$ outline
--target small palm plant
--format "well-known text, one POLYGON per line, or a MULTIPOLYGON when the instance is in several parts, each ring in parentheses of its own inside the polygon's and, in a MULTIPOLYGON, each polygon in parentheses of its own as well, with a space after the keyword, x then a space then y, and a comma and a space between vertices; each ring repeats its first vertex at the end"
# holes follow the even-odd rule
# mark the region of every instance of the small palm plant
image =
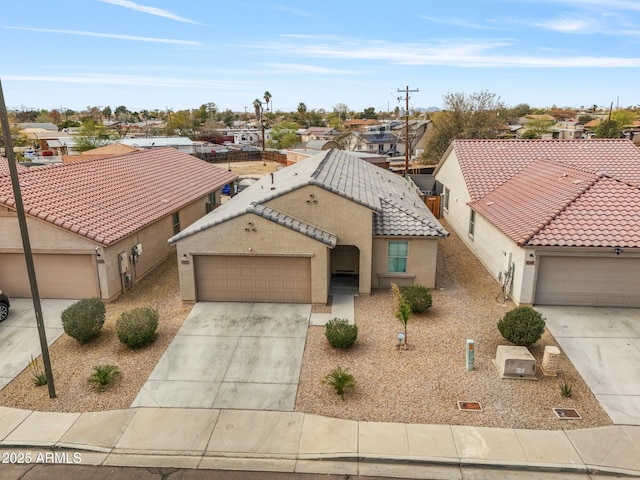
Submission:
POLYGON ((94 373, 88 378, 88 382, 94 386, 98 391, 102 391, 114 381, 121 373, 118 367, 115 365, 105 364, 107 365, 93 366, 94 373))
POLYGON ((41 369, 38 363, 37 359, 35 359, 31 355, 31 360, 29 364, 29 368, 31 372, 33 384, 38 387, 43 386, 47 384, 47 379, 45 373, 41 369))
POLYGON ((572 385, 566 381, 564 381, 560 383, 560 391, 562 396, 566 398, 570 398, 573 396, 573 392, 572 385))
POLYGON ((341 366, 337 366, 336 368, 324 377, 323 383, 332 386, 336 394, 340 396, 343 401, 346 391, 355 387, 355 378, 349 373, 347 369, 343 369, 341 366))

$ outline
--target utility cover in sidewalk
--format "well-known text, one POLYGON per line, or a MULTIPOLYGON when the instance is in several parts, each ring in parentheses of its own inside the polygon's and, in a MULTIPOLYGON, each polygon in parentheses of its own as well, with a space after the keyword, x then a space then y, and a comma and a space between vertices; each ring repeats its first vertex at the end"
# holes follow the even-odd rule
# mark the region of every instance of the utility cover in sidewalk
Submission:
POLYGON ((458 401, 457 404, 459 410, 470 411, 483 411, 481 404, 479 402, 463 401, 458 401))
POLYGON ((553 410, 556 415, 558 419, 582 419, 581 415, 575 409, 569 408, 553 408, 553 410))

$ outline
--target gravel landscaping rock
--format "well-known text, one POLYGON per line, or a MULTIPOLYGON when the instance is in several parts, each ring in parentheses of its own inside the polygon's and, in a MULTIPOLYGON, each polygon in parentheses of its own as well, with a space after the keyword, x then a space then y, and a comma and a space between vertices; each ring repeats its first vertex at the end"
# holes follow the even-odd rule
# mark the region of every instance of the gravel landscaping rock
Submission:
MULTIPOLYGON (((572 365, 563 354, 560 360, 560 376, 546 378, 537 370, 537 380, 501 379, 493 362, 497 345, 510 345, 501 337, 496 323, 514 304, 496 302, 500 287, 454 233, 450 237, 439 242, 437 286, 432 292, 434 306, 422 314, 414 314, 408 324, 408 350, 396 347, 397 333, 402 331, 402 325, 395 316, 395 299, 390 291, 378 291, 369 296, 355 297, 355 319, 359 329, 357 342, 348 350, 331 349, 324 335, 324 327, 313 326, 309 328, 296 404, 297 411, 339 418, 367 421, 465 425, 511 428, 540 429, 571 429, 610 425, 611 421, 572 365), (322 378, 339 364, 355 377, 356 388, 341 400, 330 387, 322 383, 322 378), (557 420, 552 408, 576 408, 583 420, 557 420), (475 340, 475 370, 466 371, 465 348, 467 338, 475 340), (481 403, 483 411, 460 411, 457 406, 457 401, 473 401, 481 403), (566 381, 573 386, 573 398, 564 398, 560 392, 560 381, 566 381)), ((546 345, 558 345, 546 330, 543 336, 530 350, 539 365, 546 345)))

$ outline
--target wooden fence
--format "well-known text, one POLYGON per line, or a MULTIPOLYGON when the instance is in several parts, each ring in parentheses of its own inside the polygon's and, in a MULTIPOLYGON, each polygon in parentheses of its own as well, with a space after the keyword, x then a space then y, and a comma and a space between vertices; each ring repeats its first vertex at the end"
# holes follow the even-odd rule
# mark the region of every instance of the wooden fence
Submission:
POLYGON ((440 201, 441 197, 439 196, 425 196, 424 201, 427 206, 434 215, 436 218, 440 218, 440 201))
POLYGON ((210 163, 230 163, 254 161, 271 161, 286 165, 287 156, 278 152, 272 151, 230 151, 227 153, 197 153, 196 156, 210 163))

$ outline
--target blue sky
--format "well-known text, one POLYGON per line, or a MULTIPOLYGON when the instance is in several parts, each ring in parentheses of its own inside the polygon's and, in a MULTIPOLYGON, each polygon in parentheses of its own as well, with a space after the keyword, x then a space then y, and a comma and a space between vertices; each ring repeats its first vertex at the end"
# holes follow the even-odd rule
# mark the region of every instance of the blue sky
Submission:
POLYGON ((34 0, 3 2, 0 24, 0 46, 11 55, 0 64, 0 75, 8 108, 83 108, 87 106, 126 105, 130 110, 194 108, 211 101, 221 108, 242 111, 267 90, 272 94, 273 108, 290 111, 303 101, 309 108, 331 109, 340 102, 357 111, 370 107, 382 110, 398 107, 398 89, 420 89, 410 97, 412 107, 442 107, 442 96, 448 92, 472 93, 486 89, 498 95, 508 106, 523 103, 539 106, 639 105, 640 101, 640 0, 406 0, 401 2, 352 0, 313 2, 286 0, 240 0, 223 2, 215 0, 34 0))

